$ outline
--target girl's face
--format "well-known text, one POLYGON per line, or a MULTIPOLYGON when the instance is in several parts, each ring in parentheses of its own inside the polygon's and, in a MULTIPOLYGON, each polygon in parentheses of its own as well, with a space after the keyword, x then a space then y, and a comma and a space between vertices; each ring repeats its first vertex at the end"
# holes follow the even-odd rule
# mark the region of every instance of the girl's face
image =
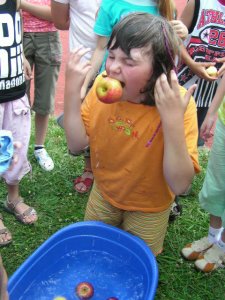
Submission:
POLYGON ((106 71, 108 76, 118 80, 122 83, 123 87, 123 91, 122 100, 127 100, 131 102, 138 103, 144 100, 144 94, 140 92, 145 88, 145 87, 153 72, 151 58, 147 52, 145 48, 135 48, 130 51, 130 56, 128 56, 119 48, 112 50, 109 49, 109 55, 106 62, 106 71))

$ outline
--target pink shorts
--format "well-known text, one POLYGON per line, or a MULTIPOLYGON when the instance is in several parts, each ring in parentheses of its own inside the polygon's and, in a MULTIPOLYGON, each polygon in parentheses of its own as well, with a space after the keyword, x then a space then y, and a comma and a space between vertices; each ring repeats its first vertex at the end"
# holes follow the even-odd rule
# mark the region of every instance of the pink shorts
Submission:
POLYGON ((28 173, 31 168, 27 158, 27 153, 29 144, 31 127, 31 122, 30 107, 28 99, 26 95, 21 98, 10 102, 0 103, 0 129, 10 130, 12 133, 14 141, 18 141, 22 143, 22 147, 16 151, 18 156, 18 162, 14 165, 12 169, 3 174, 2 176, 5 180, 7 184, 12 185, 17 185, 24 175, 28 173))

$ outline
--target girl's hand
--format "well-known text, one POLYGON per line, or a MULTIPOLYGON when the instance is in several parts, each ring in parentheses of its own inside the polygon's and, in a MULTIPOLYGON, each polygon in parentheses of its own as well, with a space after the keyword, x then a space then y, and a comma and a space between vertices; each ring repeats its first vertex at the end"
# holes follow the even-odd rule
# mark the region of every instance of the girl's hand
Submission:
POLYGON ((189 66, 193 73, 197 75, 199 77, 208 81, 214 81, 218 79, 218 76, 215 77, 209 76, 206 70, 207 68, 211 66, 215 66, 215 63, 213 62, 197 62, 193 61, 193 63, 189 66))
POLYGON ((90 48, 83 48, 82 46, 78 48, 76 48, 70 53, 68 63, 67 61, 65 77, 66 79, 66 84, 68 91, 71 90, 71 91, 75 90, 80 92, 82 86, 85 78, 91 67, 90 61, 82 60, 81 59, 85 54, 91 50, 90 48))
POLYGON ((170 23, 174 30, 177 35, 183 40, 187 38, 188 34, 188 30, 187 28, 182 21, 178 20, 174 20, 170 21, 170 23))
POLYGON ((213 136, 213 132, 212 134, 211 130, 214 124, 216 116, 215 114, 207 114, 207 115, 201 127, 200 132, 200 137, 204 140, 206 141, 213 136))
POLYGON ((18 156, 17 151, 18 153, 18 150, 22 148, 22 143, 18 141, 17 141, 13 143, 14 149, 13 158, 11 164, 9 168, 9 170, 12 170, 14 166, 15 165, 16 165, 19 159, 18 156))
POLYGON ((225 57, 223 58, 217 58, 214 60, 218 63, 222 63, 222 65, 218 70, 217 75, 218 73, 218 77, 220 77, 225 74, 225 57))
POLYGON ((180 120, 183 122, 183 117, 190 99, 190 98, 196 87, 196 85, 191 86, 186 93, 184 98, 181 97, 180 92, 180 87, 177 78, 176 73, 172 70, 170 74, 170 80, 171 84, 169 84, 168 80, 165 74, 163 74, 157 79, 154 92, 156 105, 158 110, 161 117, 162 122, 167 122, 171 124, 176 124, 176 122, 180 120))
POLYGON ((25 57, 24 55, 23 59, 23 63, 24 73, 26 80, 31 80, 33 78, 32 73, 32 71, 30 65, 28 61, 25 57))

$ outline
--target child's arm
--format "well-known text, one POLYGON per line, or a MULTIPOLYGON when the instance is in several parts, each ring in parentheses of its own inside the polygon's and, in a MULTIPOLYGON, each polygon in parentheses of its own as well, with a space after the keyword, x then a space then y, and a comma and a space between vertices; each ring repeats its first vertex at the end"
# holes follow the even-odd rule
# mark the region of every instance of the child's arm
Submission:
POLYGON ((20 8, 25 11, 28 12, 34 16, 41 19, 46 20, 51 22, 52 21, 51 10, 50 6, 45 6, 47 5, 42 6, 42 5, 35 4, 28 2, 25 0, 21 0, 20 4, 20 8))
POLYGON ((87 53, 91 49, 77 48, 70 54, 66 69, 65 80, 64 107, 64 124, 66 136, 68 147, 71 153, 74 153, 83 149, 88 145, 89 141, 81 115, 81 102, 80 91, 87 73, 91 67, 89 62, 83 60, 81 63, 80 58, 87 53))
POLYGON ((8 300, 9 298, 8 299, 7 284, 8 280, 6 272, 2 262, 1 254, 0 256, 0 299, 3 300, 8 300))
POLYGON ((51 3, 51 11, 53 22, 57 29, 64 30, 68 30, 70 25, 70 19, 69 4, 60 3, 56 1, 52 0, 51 3))
POLYGON ((184 115, 193 90, 194 92, 195 85, 190 88, 183 99, 180 97, 180 89, 175 72, 171 70, 171 87, 164 73, 157 79, 155 87, 155 101, 161 118, 164 140, 164 146, 163 169, 165 178, 172 191, 177 195, 181 194, 186 191, 192 180, 195 173, 193 163, 187 149, 185 137, 184 119, 184 115))
POLYGON ((208 81, 214 81, 218 79, 218 76, 216 77, 209 76, 206 70, 208 67, 216 65, 215 64, 215 62, 198 62, 194 61, 188 53, 184 45, 181 45, 181 58, 184 63, 191 69, 193 73, 197 75, 199 77, 204 79, 208 81))
POLYGON ((88 87, 92 80, 94 79, 102 64, 104 57, 108 40, 108 37, 102 36, 97 36, 97 43, 95 51, 93 53, 91 60, 91 68, 86 77, 83 85, 81 91, 81 98, 84 99, 86 95, 88 87))
POLYGON ((207 140, 211 136, 210 132, 214 123, 216 116, 218 110, 223 99, 225 95, 225 75, 224 75, 221 80, 221 82, 220 82, 215 95, 209 108, 206 116, 200 130, 200 136, 205 140, 207 140))
POLYGON ((194 19, 195 2, 197 0, 191 0, 189 1, 188 1, 182 12, 181 17, 180 15, 180 20, 186 25, 188 29, 191 28, 193 17, 194 19))
MULTIPOLYGON (((199 77, 209 81, 213 81, 217 79, 217 77, 213 78, 208 75, 206 71, 206 69, 210 66, 212 66, 216 64, 213 62, 195 62, 189 54, 186 49, 184 45, 181 45, 181 58, 182 60, 192 71, 195 74, 199 77)), ((195 6, 195 0, 190 0, 186 5, 181 15, 180 19, 189 30, 191 27, 194 16, 195 6)))
MULTIPOLYGON (((23 51, 23 70, 25 77, 26 80, 31 80, 32 78, 32 72, 30 64, 26 58, 24 52, 24 48, 23 51)), ((21 28, 22 34, 23 36, 23 20, 21 11, 19 12, 20 14, 21 24, 21 28)), ((18 5, 18 10, 20 9, 19 4, 18 5)), ((16 2, 18 3, 20 2, 16 2)))

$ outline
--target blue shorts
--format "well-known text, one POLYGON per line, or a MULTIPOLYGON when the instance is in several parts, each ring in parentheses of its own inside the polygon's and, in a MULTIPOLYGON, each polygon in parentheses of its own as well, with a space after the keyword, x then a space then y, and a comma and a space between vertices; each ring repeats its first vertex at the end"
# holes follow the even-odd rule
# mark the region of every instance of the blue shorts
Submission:
POLYGON ((225 227, 225 126, 218 118, 216 125, 214 139, 210 155, 206 174, 202 189, 199 194, 199 199, 201 207, 214 216, 221 217, 222 221, 223 227, 225 227))

